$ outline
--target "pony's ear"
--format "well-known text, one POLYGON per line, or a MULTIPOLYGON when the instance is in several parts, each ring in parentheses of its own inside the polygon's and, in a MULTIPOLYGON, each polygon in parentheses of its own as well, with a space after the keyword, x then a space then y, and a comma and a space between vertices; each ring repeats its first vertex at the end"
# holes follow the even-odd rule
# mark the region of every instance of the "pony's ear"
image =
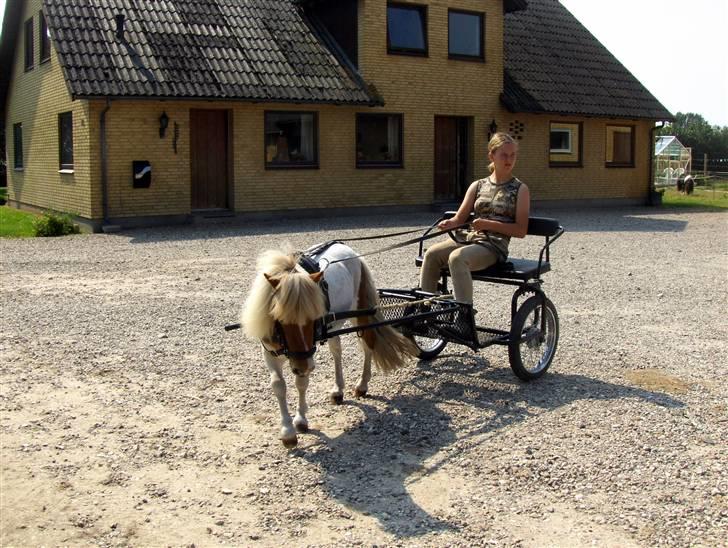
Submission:
POLYGON ((318 272, 310 274, 310 278, 316 283, 318 284, 322 278, 324 273, 322 272, 318 272))
POLYGON ((274 289, 276 289, 280 283, 280 279, 269 275, 267 273, 263 273, 266 279, 274 289))

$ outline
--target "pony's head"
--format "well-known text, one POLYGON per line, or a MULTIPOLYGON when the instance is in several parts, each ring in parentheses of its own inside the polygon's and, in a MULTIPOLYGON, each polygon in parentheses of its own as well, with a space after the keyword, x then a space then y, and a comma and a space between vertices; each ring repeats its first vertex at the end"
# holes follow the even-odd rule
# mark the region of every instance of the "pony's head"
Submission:
POLYGON ((298 266, 298 256, 293 253, 285 254, 279 251, 267 251, 262 254, 258 261, 258 273, 243 308, 241 322, 247 335, 261 340, 262 344, 271 352, 286 354, 296 375, 306 375, 312 369, 313 363, 310 359, 315 349, 314 323, 326 314, 326 306, 324 296, 318 285, 323 273, 309 274, 298 266))

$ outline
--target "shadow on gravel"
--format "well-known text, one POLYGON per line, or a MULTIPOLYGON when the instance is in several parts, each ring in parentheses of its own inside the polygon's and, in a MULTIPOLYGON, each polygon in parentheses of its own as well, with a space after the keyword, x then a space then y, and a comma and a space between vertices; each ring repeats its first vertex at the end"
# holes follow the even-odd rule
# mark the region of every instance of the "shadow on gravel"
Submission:
POLYGON ((409 394, 399 394, 389 399, 371 396, 364 400, 345 402, 360 409, 365 417, 359 425, 332 439, 319 431, 312 431, 320 440, 323 449, 313 452, 302 452, 301 456, 322 469, 324 484, 332 496, 351 509, 378 519, 381 529, 400 538, 418 537, 433 532, 460 529, 458 522, 431 515, 412 498, 407 488, 412 483, 426 478, 471 447, 483 443, 484 439, 502 429, 580 400, 605 400, 638 399, 648 404, 674 408, 684 407, 684 403, 666 394, 598 380, 581 375, 569 375, 550 372, 540 380, 529 383, 520 382, 508 368, 494 368, 481 356, 452 356, 429 362, 418 362, 416 378, 404 388, 409 394), (443 409, 456 409, 468 406, 467 420, 454 427, 455 417, 443 409), (386 403, 383 412, 365 402, 373 399, 386 403), (345 463, 357 463, 353 468, 345 463))
POLYGON ((650 207, 642 208, 596 209, 581 210, 577 212, 566 210, 551 210, 537 211, 532 214, 539 216, 552 217, 559 219, 567 232, 681 232, 687 229, 688 221, 661 218, 668 214, 683 213, 683 211, 672 209, 668 210, 650 207))

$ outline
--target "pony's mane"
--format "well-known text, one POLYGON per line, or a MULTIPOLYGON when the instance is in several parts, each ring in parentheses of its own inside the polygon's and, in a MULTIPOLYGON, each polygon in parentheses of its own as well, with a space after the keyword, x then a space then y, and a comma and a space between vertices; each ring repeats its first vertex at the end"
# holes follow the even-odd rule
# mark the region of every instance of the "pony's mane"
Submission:
POLYGON ((284 324, 303 325, 313 320, 323 317, 327 312, 323 294, 317 284, 310 278, 309 274, 297 268, 298 255, 294 253, 286 253, 276 250, 267 250, 259 257, 257 263, 258 272, 242 310, 241 322, 247 335, 257 339, 269 338, 272 334, 275 320, 284 324), (275 291, 265 274, 279 282, 275 291))

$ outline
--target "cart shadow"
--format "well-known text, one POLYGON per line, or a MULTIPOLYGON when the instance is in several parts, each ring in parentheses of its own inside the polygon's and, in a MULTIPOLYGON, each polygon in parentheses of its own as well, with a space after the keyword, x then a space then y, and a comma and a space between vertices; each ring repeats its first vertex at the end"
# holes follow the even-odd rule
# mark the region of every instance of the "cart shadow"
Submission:
POLYGON ((335 437, 329 437, 322 431, 311 431, 318 439, 318 451, 302 451, 301 456, 322 470, 324 486, 332 497, 350 509, 377 520, 382 530, 399 538, 410 538, 461 528, 461 522, 450 516, 449 506, 428 511, 413 498, 411 486, 428 478, 449 462, 454 446, 478 444, 484 436, 582 399, 611 401, 632 398, 649 404, 675 408, 685 406, 682 402, 668 395, 629 386, 606 382, 581 375, 550 373, 536 382, 524 383, 515 378, 509 368, 492 368, 483 357, 458 356, 430 362, 418 362, 416 375, 406 384, 400 384, 401 393, 389 398, 370 396, 365 399, 345 402, 360 409, 364 417, 359 424, 335 437), (454 405, 482 411, 482 421, 465 426, 454 424, 454 417, 444 410, 454 405), (374 400, 383 404, 385 409, 366 402, 374 400))

